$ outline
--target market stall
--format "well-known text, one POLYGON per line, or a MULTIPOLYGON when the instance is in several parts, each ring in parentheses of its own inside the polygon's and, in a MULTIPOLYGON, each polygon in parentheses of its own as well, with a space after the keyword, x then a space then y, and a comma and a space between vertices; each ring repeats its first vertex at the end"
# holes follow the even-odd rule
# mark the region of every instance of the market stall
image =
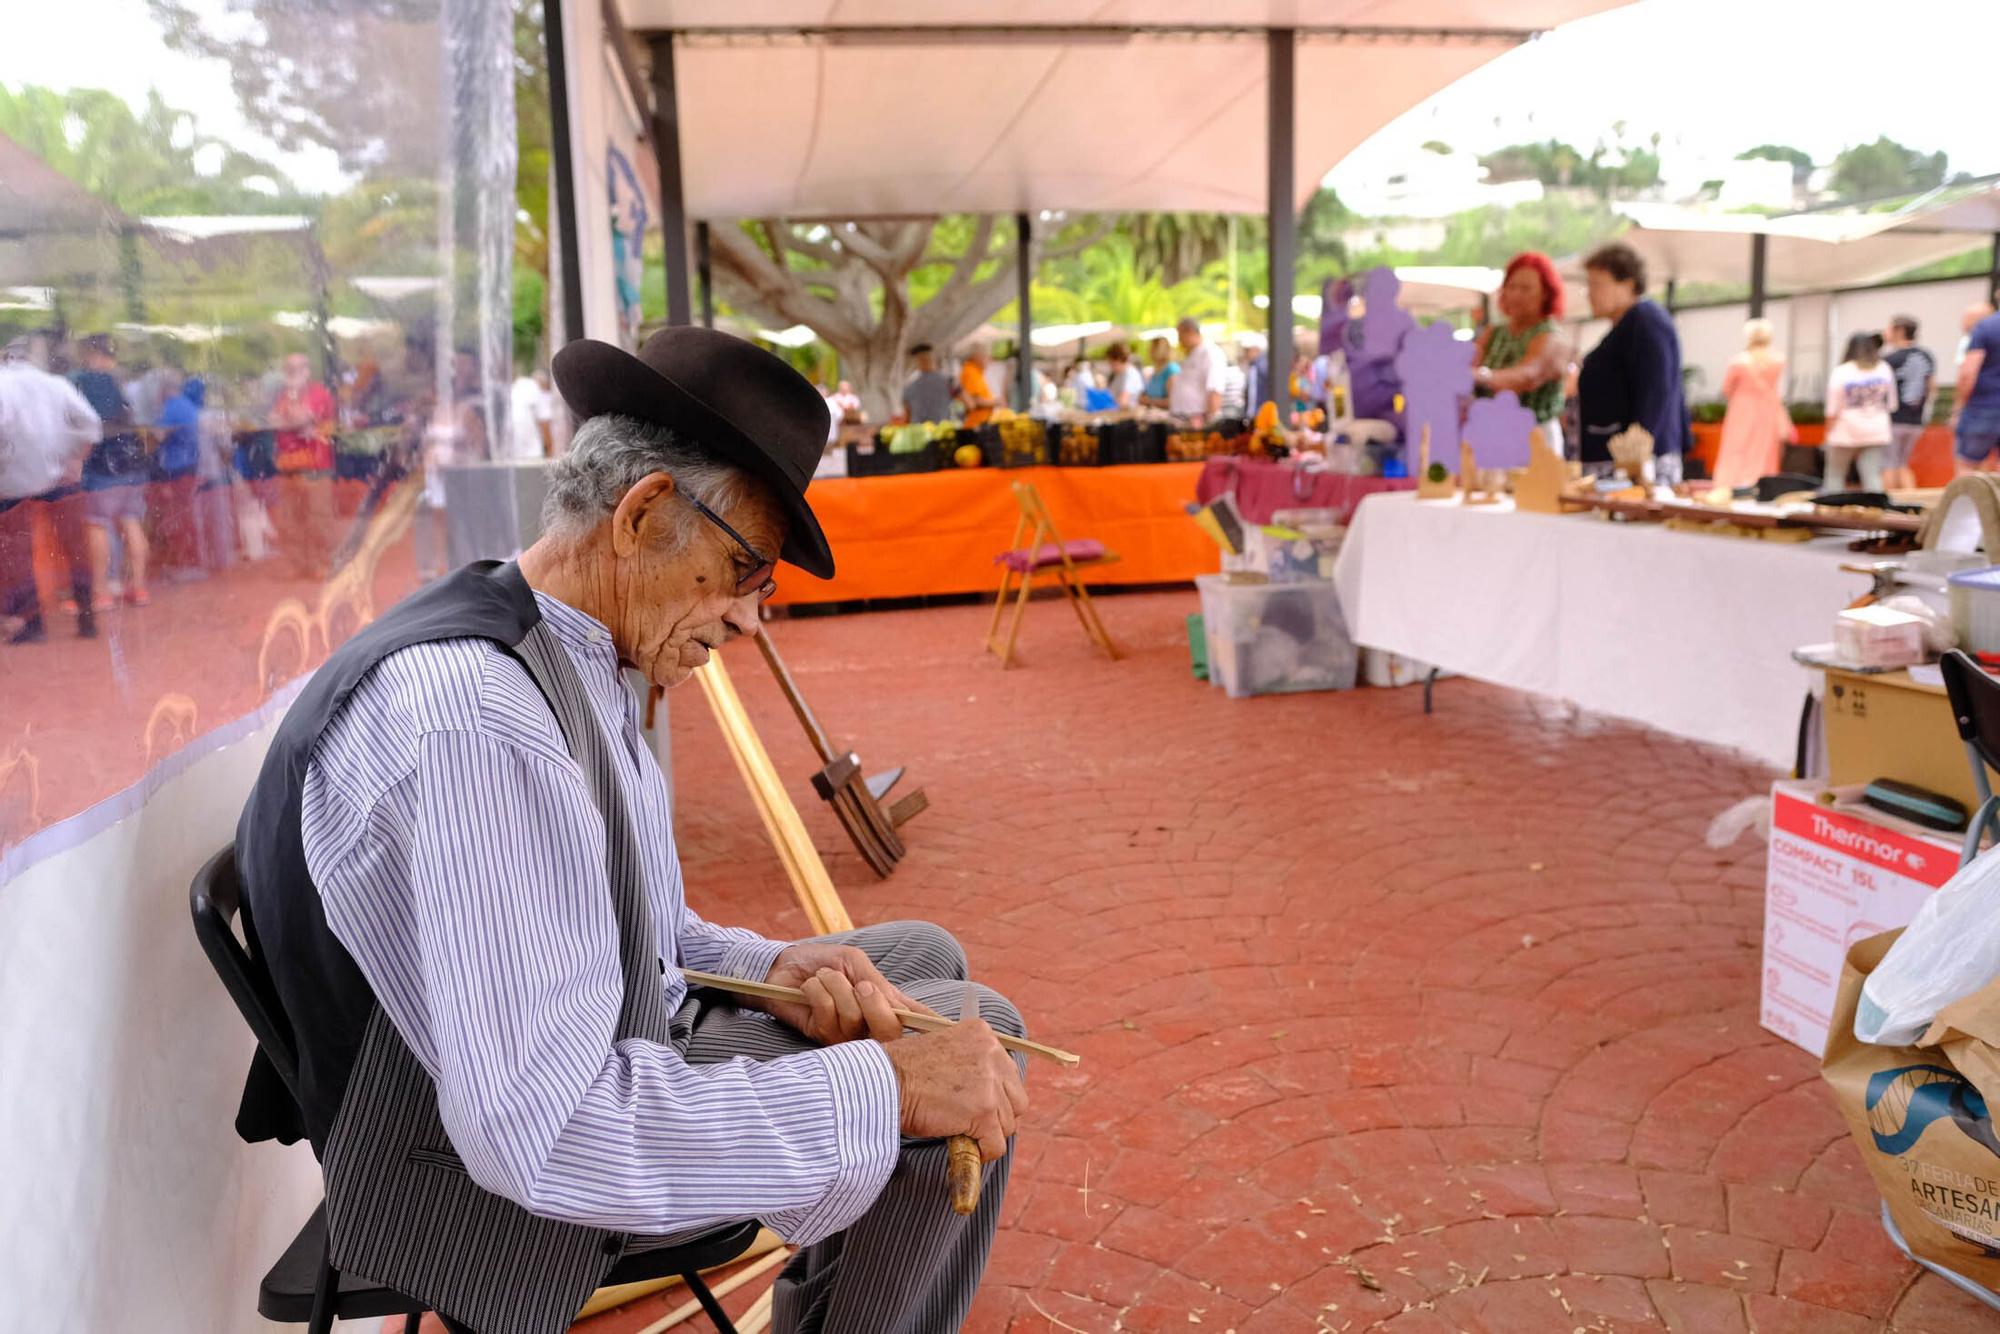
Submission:
POLYGON ((1203 465, 1191 462, 1081 468, 960 469, 908 475, 822 479, 813 483, 810 497, 836 557, 837 571, 832 580, 781 579, 773 603, 832 602, 990 592, 999 586, 994 557, 1008 545, 1018 514, 1010 484, 1031 481, 1041 492, 1066 538, 1094 538, 1119 554, 1121 560, 1092 573, 1092 584, 1182 583, 1218 568, 1217 548, 1185 515, 1203 465))
POLYGON ((1705 742, 1738 748, 1788 770, 1794 759, 1801 705, 1812 676, 1790 660, 1794 647, 1828 640, 1834 614, 1866 588, 1865 580, 1838 567, 1850 555, 1839 537, 1794 544, 1737 541, 1653 526, 1516 512, 1508 502, 1474 507, 1377 494, 1359 505, 1334 574, 1355 642, 1419 659, 1451 672, 1552 697, 1705 742))

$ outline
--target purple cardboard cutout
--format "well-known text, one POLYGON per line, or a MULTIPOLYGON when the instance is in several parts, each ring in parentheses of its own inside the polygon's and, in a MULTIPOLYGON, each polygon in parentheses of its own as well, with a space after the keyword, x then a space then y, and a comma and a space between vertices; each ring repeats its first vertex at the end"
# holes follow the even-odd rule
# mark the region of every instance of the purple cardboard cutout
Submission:
POLYGON ((1526 468, 1531 460, 1530 435, 1536 426, 1535 413, 1521 406, 1515 391, 1503 390, 1492 397, 1475 400, 1468 412, 1463 437, 1471 444, 1478 467, 1500 469, 1526 468))
POLYGON ((1420 446, 1425 425, 1430 426, 1430 464, 1442 464, 1449 474, 1457 476, 1460 438, 1460 401, 1470 394, 1473 385, 1472 364, 1474 343, 1456 338, 1452 327, 1442 321, 1423 326, 1405 338, 1394 364, 1402 382, 1406 406, 1403 455, 1413 477, 1420 468, 1420 446))
POLYGON ((1386 420, 1402 424, 1402 418, 1395 408, 1395 398, 1403 387, 1394 362, 1403 339, 1415 325, 1411 316, 1396 303, 1401 283, 1390 268, 1377 268, 1361 276, 1367 313, 1358 321, 1349 318, 1349 305, 1355 290, 1352 279, 1329 280, 1323 289, 1319 349, 1322 355, 1338 350, 1345 354, 1351 390, 1351 413, 1357 418, 1386 420))

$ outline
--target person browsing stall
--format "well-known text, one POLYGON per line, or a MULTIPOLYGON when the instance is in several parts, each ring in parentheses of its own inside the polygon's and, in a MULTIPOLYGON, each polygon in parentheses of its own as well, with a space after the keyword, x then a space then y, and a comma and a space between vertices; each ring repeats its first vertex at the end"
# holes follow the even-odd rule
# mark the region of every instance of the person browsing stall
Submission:
POLYGON ((1779 472, 1783 445, 1796 439, 1796 432, 1783 400, 1782 386, 1786 368, 1785 358, 1773 348, 1774 328, 1769 320, 1758 318, 1745 323, 1745 349, 1732 359, 1724 375, 1721 392, 1727 404, 1714 473, 1716 484, 1733 488, 1752 485, 1761 478, 1779 472))
POLYGON ((1937 363, 1932 353, 1917 344, 1918 322, 1910 315, 1895 315, 1884 330, 1884 359, 1896 377, 1898 398, 1891 419, 1891 443, 1884 456, 1883 485, 1889 491, 1915 489, 1917 482, 1909 461, 1928 417, 1937 377, 1937 363))
POLYGON ((1167 407, 1173 416, 1190 426, 1200 428, 1212 422, 1219 414, 1222 398, 1222 359, 1216 348, 1205 341, 1198 322, 1191 318, 1182 318, 1175 327, 1181 351, 1180 372, 1169 389, 1167 407))
POLYGON ((983 343, 975 345, 960 367, 960 397, 966 408, 964 427, 977 428, 990 420, 1000 401, 993 393, 987 378, 987 371, 991 358, 990 346, 983 343))
POLYGON ((1578 379, 1581 430, 1580 455, 1586 472, 1605 474, 1612 470, 1609 440, 1632 426, 1642 426, 1653 436, 1656 480, 1671 485, 1681 481, 1683 454, 1690 432, 1681 381, 1681 346, 1671 315, 1645 295, 1647 274, 1643 259, 1629 245, 1611 242, 1584 260, 1592 315, 1611 323, 1611 328, 1583 360, 1578 379))
POLYGON ((1145 393, 1145 376, 1132 363, 1129 349, 1123 341, 1111 343, 1106 353, 1107 364, 1106 387, 1112 395, 1115 409, 1128 410, 1139 406, 1145 393))
POLYGON ((1150 369, 1145 382, 1142 401, 1145 405, 1163 409, 1168 408, 1173 388, 1178 381, 1181 368, 1172 358, 1171 343, 1164 337, 1155 337, 1149 342, 1148 352, 1150 369))
POLYGON ((1522 252, 1510 261, 1496 299, 1502 319, 1480 331, 1476 344, 1475 394, 1484 397, 1511 389, 1524 407, 1532 411, 1549 447, 1559 458, 1563 452, 1561 418, 1564 400, 1563 375, 1570 350, 1556 323, 1565 313, 1565 290, 1552 261, 1540 252, 1522 252))
POLYGON ((926 922, 895 922, 793 943, 706 921, 689 902, 664 778, 646 746, 628 670, 655 692, 679 686, 722 645, 754 633, 783 561, 824 579, 835 562, 805 494, 828 424, 824 399, 786 363, 751 344, 703 327, 660 330, 636 354, 584 339, 554 357, 555 385, 582 426, 550 472, 543 536, 514 563, 470 565, 409 598, 338 649, 306 686, 279 729, 239 826, 236 845, 255 952, 269 971, 299 1050, 300 1101, 253 1078, 240 1123, 252 1134, 305 1134, 322 1157, 333 1262, 404 1289, 482 1334, 558 1334, 622 1253, 755 1218, 800 1249, 777 1280, 774 1329, 849 1334, 955 1331, 968 1310, 1000 1217, 1014 1129, 1028 1106, 1020 1069, 990 1028, 1022 1028, 1005 999, 980 989, 978 1016, 933 1033, 904 1036, 893 1007, 959 1006, 968 964, 953 938, 926 922), (951 1212, 944 1136, 972 1135, 989 1166, 975 1213, 951 1212), (803 989, 809 1003, 747 1002, 685 985, 682 966, 803 989))
POLYGON ((2000 317, 1989 304, 1971 325, 1958 369, 1953 415, 1958 470, 1962 472, 1977 468, 2000 451, 2000 317))
POLYGON ((952 387, 950 379, 938 370, 935 350, 929 343, 920 343, 911 349, 915 368, 903 391, 904 421, 913 424, 947 422, 951 419, 952 387))
POLYGON ((1823 450, 1822 494, 1846 489, 1851 466, 1859 472, 1861 490, 1875 492, 1882 490, 1881 460, 1891 441, 1892 415, 1898 392, 1894 372, 1881 358, 1881 337, 1872 333, 1856 333, 1847 342, 1844 360, 1829 376, 1826 395, 1826 431, 1823 450))

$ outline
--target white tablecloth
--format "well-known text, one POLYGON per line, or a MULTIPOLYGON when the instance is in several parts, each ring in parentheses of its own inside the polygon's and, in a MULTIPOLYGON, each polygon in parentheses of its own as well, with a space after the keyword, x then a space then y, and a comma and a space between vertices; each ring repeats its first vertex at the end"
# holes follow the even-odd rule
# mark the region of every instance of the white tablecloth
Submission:
POLYGON ((1837 569, 1847 552, 1840 538, 1785 545, 1671 531, 1657 525, 1609 523, 1588 515, 1517 514, 1508 503, 1470 507, 1403 494, 1371 495, 1359 505, 1334 575, 1354 641, 1429 662, 1451 672, 1563 699, 1593 711, 1639 721, 1688 738, 1738 748, 1783 769, 1792 764, 1801 705, 1813 676, 1790 659, 1793 647, 1831 640, 1834 617, 1867 586, 1865 577, 1837 569))

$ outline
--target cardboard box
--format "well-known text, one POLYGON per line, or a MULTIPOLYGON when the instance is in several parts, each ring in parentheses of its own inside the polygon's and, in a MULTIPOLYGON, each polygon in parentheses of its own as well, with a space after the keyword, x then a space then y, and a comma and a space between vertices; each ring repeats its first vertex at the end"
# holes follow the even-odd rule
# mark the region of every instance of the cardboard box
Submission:
POLYGON ((1817 783, 1782 781, 1774 785, 1766 896, 1761 1011, 1761 1025, 1818 1056, 1824 1052, 1846 955, 1854 942, 1908 924, 1925 897, 1956 873, 1958 840, 1885 816, 1819 805, 1817 783))
POLYGON ((1856 785, 1890 777, 1958 800, 1970 815, 1979 804, 1964 744, 1959 738, 1944 688, 1916 683, 1905 670, 1880 674, 1861 674, 1826 668, 1823 708, 1829 787, 1856 785))

